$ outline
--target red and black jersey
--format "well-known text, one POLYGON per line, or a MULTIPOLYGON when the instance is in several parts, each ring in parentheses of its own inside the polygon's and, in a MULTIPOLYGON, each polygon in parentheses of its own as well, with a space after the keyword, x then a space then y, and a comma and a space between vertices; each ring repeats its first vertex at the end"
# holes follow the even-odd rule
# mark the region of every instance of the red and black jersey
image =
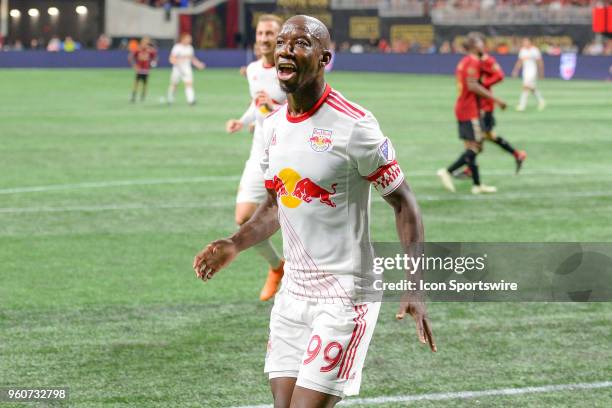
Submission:
POLYGON ((148 74, 151 68, 152 62, 157 60, 157 52, 155 48, 148 46, 146 47, 142 47, 132 53, 131 58, 131 62, 136 65, 136 69, 138 74, 148 74))
MULTIPOLYGON (((500 82, 504 79, 504 74, 503 70, 499 65, 493 56, 486 54, 481 58, 481 73, 480 82, 485 88, 490 89, 494 85, 500 82)), ((480 98, 480 109, 486 112, 493 112, 495 105, 493 100, 489 98, 480 98)))
POLYGON ((479 110, 478 99, 475 93, 469 91, 467 84, 469 78, 479 81, 481 73, 481 62, 475 55, 467 55, 458 63, 456 70, 456 76, 458 91, 458 97, 455 106, 455 114, 458 120, 461 121, 471 120, 479 117, 479 110))

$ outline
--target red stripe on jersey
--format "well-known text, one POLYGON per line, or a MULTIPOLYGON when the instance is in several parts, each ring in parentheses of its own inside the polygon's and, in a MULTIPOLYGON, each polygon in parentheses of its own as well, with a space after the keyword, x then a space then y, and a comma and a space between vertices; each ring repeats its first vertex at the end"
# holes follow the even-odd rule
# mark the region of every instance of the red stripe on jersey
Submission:
POLYGON ((382 166, 377 169, 372 173, 366 177, 367 180, 371 182, 375 181, 377 179, 382 175, 390 168, 395 165, 397 165, 397 161, 393 159, 393 161, 387 164, 382 166))
POLYGON ((354 114, 342 108, 333 102, 329 99, 326 101, 326 105, 327 104, 336 110, 347 115, 348 116, 355 119, 358 119, 358 117, 354 114))
POLYGON ((272 180, 265 180, 264 183, 265 188, 268 189, 275 189, 274 181, 272 180))
POLYGON ((347 107, 349 108, 356 113, 361 117, 365 116, 365 112, 362 111, 353 105, 349 102, 341 95, 335 91, 332 91, 330 95, 331 96, 337 99, 341 102, 347 107))
POLYGON ((331 91, 331 87, 326 83, 325 89, 322 95, 312 108, 309 111, 297 116, 291 116, 288 109, 286 116, 288 121, 292 123, 298 123, 303 121, 313 116, 325 101, 331 91))

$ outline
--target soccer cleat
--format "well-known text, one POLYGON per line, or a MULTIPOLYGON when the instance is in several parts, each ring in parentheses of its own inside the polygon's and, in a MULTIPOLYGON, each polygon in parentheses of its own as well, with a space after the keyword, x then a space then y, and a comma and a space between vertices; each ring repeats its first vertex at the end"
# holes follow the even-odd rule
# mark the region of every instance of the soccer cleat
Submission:
POLYGON ((260 301, 267 301, 273 297, 277 291, 282 278, 284 274, 284 260, 281 260, 280 266, 278 268, 274 269, 270 267, 266 281, 260 293, 260 301))
POLYGON ((545 109, 546 105, 546 104, 545 100, 542 99, 538 104, 538 110, 541 111, 545 109))
POLYGON ((516 151, 515 154, 516 166, 516 170, 515 174, 518 174, 522 167, 523 163, 527 157, 527 153, 525 151, 521 150, 522 151, 516 151))
POLYGON ((472 188, 472 194, 479 195, 477 194, 482 194, 493 193, 497 192, 497 188, 493 186, 490 186, 482 184, 480 185, 474 185, 472 188))
POLYGON ((437 171, 437 175, 438 175, 444 187, 448 190, 452 192, 455 192, 456 190, 452 180, 452 176, 451 175, 446 169, 442 168, 437 171))

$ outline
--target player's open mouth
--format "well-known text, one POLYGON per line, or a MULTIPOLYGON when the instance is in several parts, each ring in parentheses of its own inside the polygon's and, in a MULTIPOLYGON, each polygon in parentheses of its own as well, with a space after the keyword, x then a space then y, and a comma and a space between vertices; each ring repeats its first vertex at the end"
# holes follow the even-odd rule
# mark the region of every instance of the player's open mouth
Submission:
POLYGON ((278 78, 282 81, 286 81, 290 79, 295 75, 296 75, 297 69, 298 68, 294 65, 296 64, 288 63, 279 63, 277 66, 278 78))

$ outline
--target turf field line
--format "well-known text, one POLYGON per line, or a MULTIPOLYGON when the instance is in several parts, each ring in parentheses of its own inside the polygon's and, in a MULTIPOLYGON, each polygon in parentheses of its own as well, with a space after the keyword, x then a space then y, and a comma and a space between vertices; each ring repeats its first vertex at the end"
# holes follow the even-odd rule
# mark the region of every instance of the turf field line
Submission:
MULTIPOLYGON (((95 182, 89 182, 19 187, 0 189, 0 194, 4 195, 10 194, 48 192, 68 190, 88 189, 118 187, 129 186, 200 183, 222 181, 236 181, 240 179, 241 175, 221 175, 217 176, 208 176, 173 178, 147 179, 115 180, 95 182)), ((538 177, 553 176, 574 176, 612 174, 610 167, 605 169, 595 169, 591 170, 585 169, 558 169, 524 170, 521 174, 538 177)), ((416 177, 429 177, 436 178, 434 170, 421 170, 417 171, 406 171, 407 178, 416 177)), ((513 172, 505 170, 490 170, 485 174, 496 176, 507 176, 514 175, 513 172)))
MULTIPOLYGON (((438 393, 408 395, 386 396, 367 398, 358 398, 345 400, 337 405, 341 406, 364 405, 368 406, 392 403, 407 403, 419 401, 435 401, 459 399, 467 399, 492 396, 509 396, 538 393, 543 393, 576 390, 588 390, 612 387, 612 381, 604 381, 606 382, 580 383, 538 386, 539 387, 507 388, 476 391, 465 391, 438 393)), ((266 404, 261 405, 254 405, 235 407, 232 408, 272 408, 272 405, 266 404)))
MULTIPOLYGON (((0 214, 41 213, 70 212, 94 212, 134 210, 180 209, 223 208, 231 208, 235 206, 235 202, 232 199, 225 202, 218 201, 207 203, 198 202, 194 203, 181 203, 159 204, 154 205, 146 204, 118 204, 83 206, 47 207, 10 207, 0 208, 0 214)), ((417 200, 423 202, 428 201, 432 202, 439 201, 477 201, 481 200, 490 201, 496 201, 519 200, 541 198, 560 199, 587 198, 608 197, 612 196, 612 191, 584 191, 582 192, 560 192, 538 193, 516 193, 481 195, 454 195, 448 194, 436 196, 432 195, 421 195, 417 194, 417 200)), ((372 201, 376 204, 383 203, 382 199, 377 198, 372 201)))
POLYGON ((0 194, 30 193, 69 190, 130 186, 147 185, 172 184, 201 183, 202 182, 227 181, 240 180, 240 175, 226 175, 224 176, 208 176, 180 178, 146 179, 121 180, 94 182, 87 182, 68 184, 62 184, 12 188, 0 189, 0 194))

